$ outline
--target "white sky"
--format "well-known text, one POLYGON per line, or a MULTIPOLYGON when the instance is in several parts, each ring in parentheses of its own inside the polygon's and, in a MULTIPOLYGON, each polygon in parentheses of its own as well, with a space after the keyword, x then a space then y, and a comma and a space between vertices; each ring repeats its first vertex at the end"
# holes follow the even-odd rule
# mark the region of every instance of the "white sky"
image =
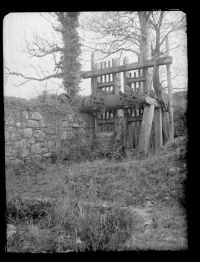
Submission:
MULTIPOLYGON (((25 74, 31 75, 31 70, 28 66, 32 61, 36 64, 40 64, 40 61, 34 58, 30 59, 27 54, 23 53, 21 49, 24 45, 23 38, 30 40, 34 32, 40 33, 45 37, 52 37, 52 29, 50 24, 38 13, 10 13, 4 18, 3 29, 3 48, 4 60, 7 66, 13 70, 22 72, 25 74)), ((51 92, 55 92, 59 93, 63 92, 56 81, 49 81, 46 87, 44 83, 33 81, 18 87, 15 86, 19 83, 16 77, 7 81, 4 87, 4 95, 9 96, 13 96, 25 98, 31 98, 38 95, 45 89, 51 92)), ((180 76, 172 80, 173 82, 173 86, 183 88, 187 87, 187 50, 186 44, 184 44, 182 48, 176 49, 169 54, 173 56, 172 75, 178 69, 180 76)), ((81 60, 82 66, 82 70, 85 71, 90 70, 90 55, 83 51, 81 60)), ((90 95, 90 79, 86 79, 81 81, 80 85, 82 89, 81 94, 86 95, 90 95)), ((53 67, 53 64, 49 58, 46 58, 42 63, 42 67, 50 71, 53 67)), ((173 41, 181 37, 185 43, 186 35, 187 34, 175 35, 173 41)), ((80 21, 86 17, 87 18, 91 13, 82 12, 80 16, 80 21)), ((129 58, 129 62, 134 62, 134 58, 129 58)), ((82 35, 81 28, 80 30, 79 30, 82 35)))

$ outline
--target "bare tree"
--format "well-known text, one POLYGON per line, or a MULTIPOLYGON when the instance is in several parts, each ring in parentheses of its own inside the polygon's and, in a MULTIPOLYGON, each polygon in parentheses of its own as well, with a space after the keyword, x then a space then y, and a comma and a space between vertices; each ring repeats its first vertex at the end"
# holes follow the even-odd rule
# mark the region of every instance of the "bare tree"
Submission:
MULTIPOLYGON (((139 11, 137 12, 103 12, 95 15, 83 24, 83 29, 89 32, 93 32, 98 37, 94 37, 92 42, 87 41, 84 46, 87 51, 95 51, 101 53, 103 59, 115 53, 121 55, 125 52, 130 52, 135 54, 140 62, 148 59, 151 57, 157 59, 166 54, 165 53, 165 38, 175 32, 176 32, 185 28, 185 14, 180 12, 180 14, 176 17, 170 18, 170 11, 139 11), (149 44, 151 41, 151 55, 149 55, 149 44)), ((154 67, 153 84, 156 94, 161 98, 163 88, 160 79, 159 67, 154 67)), ((174 46, 171 48, 178 48, 178 46, 174 46)))
POLYGON ((50 22, 52 27, 55 32, 61 36, 61 40, 59 44, 55 37, 50 40, 42 36, 36 35, 38 34, 33 34, 33 38, 32 42, 25 40, 25 52, 35 61, 31 63, 31 67, 34 71, 35 75, 26 75, 21 72, 13 71, 9 68, 7 66, 5 70, 7 75, 15 76, 21 79, 20 85, 26 84, 31 81, 38 81, 42 82, 47 81, 51 79, 62 79, 63 85, 68 94, 71 99, 76 95, 79 90, 79 86, 80 78, 81 70, 80 72, 81 66, 79 61, 80 49, 80 44, 77 29, 79 25, 78 21, 79 13, 77 12, 54 12, 56 13, 41 14, 44 18, 50 22), (54 62, 54 68, 53 72, 44 71, 34 59, 40 59, 51 56, 54 62))

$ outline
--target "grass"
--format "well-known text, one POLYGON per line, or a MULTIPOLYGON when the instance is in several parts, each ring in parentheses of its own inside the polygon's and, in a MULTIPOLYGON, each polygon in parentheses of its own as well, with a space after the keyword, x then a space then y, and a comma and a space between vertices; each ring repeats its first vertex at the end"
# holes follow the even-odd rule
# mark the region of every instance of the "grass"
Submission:
POLYGON ((6 182, 8 223, 15 224, 17 231, 12 237, 8 238, 7 248, 8 252, 57 252, 109 250, 162 249, 174 250, 187 248, 186 233, 187 229, 184 209, 179 204, 184 195, 184 182, 186 178, 186 170, 184 157, 185 143, 185 138, 178 138, 169 144, 157 155, 142 160, 138 158, 126 160, 120 162, 104 160, 100 160, 70 165, 43 163, 32 163, 26 166, 7 167, 6 174, 6 182))

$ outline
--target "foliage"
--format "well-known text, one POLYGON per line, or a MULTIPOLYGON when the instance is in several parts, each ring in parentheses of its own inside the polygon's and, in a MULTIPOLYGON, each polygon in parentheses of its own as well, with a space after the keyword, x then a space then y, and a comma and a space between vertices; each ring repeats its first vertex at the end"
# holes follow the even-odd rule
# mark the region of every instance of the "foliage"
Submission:
POLYGON ((186 112, 184 108, 177 106, 174 109, 174 136, 175 138, 179 136, 182 136, 187 135, 187 125, 186 112))
POLYGON ((57 18, 61 25, 62 29, 62 36, 64 45, 63 52, 62 57, 61 55, 61 60, 57 66, 56 68, 61 68, 63 75, 63 83, 65 90, 67 90, 70 98, 72 99, 77 93, 79 90, 78 91, 78 87, 80 80, 80 62, 78 61, 80 53, 80 47, 79 38, 78 34, 77 29, 79 25, 78 23, 78 19, 79 13, 77 12, 56 12, 57 18))

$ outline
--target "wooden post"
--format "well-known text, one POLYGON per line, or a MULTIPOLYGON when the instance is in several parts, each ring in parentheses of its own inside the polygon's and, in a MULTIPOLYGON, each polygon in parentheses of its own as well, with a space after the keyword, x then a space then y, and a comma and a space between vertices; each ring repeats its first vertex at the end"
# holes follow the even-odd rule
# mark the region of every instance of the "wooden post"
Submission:
MULTIPOLYGON (((169 107, 169 139, 172 140, 174 139, 174 127, 173 114, 172 99, 173 89, 171 79, 170 63, 166 65, 167 71, 167 75, 168 91, 169 107)), ((169 55, 169 46, 168 35, 166 38, 166 53, 168 57, 169 55)))
MULTIPOLYGON (((97 88, 97 77, 92 77, 91 80, 91 92, 92 96, 94 94, 96 94, 97 88)), ((95 70, 94 55, 94 51, 91 56, 91 69, 92 71, 95 70)))
MULTIPOLYGON (((94 95, 97 93, 98 89, 98 84, 97 75, 96 77, 92 77, 91 80, 91 94, 94 95)), ((94 56, 94 51, 91 56, 91 70, 94 71, 100 69, 100 65, 99 61, 98 63, 95 63, 94 56)))
POLYGON ((154 116, 154 105, 146 105, 144 108, 142 123, 140 131, 139 144, 139 149, 145 153, 148 153, 149 142, 150 138, 151 131, 153 118, 154 116))
POLYGON ((119 141, 120 140, 124 138, 125 138, 126 121, 125 118, 124 113, 124 109, 118 109, 116 113, 115 123, 116 139, 117 140, 119 141))
MULTIPOLYGON (((127 80, 126 82, 127 78, 129 78, 129 72, 123 72, 123 77, 124 89, 124 93, 128 92, 130 88, 129 87, 127 84, 127 80)), ((129 61, 128 57, 124 57, 123 65, 124 64, 125 65, 129 63, 129 61)))
POLYGON ((155 108, 154 119, 154 131, 155 137, 154 136, 155 145, 155 151, 157 151, 161 148, 163 144, 162 133, 162 112, 161 108, 155 108))
MULTIPOLYGON (((120 84, 121 76, 120 78, 121 74, 119 73, 115 73, 113 74, 114 90, 115 94, 119 94, 120 90, 120 84)), ((119 66, 120 64, 120 59, 118 58, 114 58, 116 59, 112 59, 112 66, 115 67, 119 66)))

